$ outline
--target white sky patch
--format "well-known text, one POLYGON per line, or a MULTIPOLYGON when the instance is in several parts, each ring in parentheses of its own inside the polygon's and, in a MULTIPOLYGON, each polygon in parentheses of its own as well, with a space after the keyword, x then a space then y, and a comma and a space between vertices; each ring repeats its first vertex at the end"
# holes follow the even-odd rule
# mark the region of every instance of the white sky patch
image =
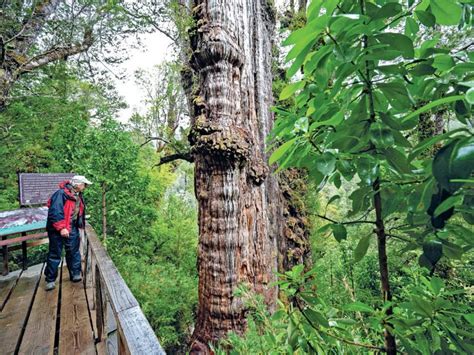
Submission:
POLYGON ((145 34, 140 37, 143 45, 139 48, 131 48, 129 54, 129 59, 118 65, 112 69, 114 73, 126 77, 122 80, 115 78, 114 80, 118 93, 123 97, 129 108, 120 110, 118 118, 120 122, 127 122, 134 112, 145 113, 146 108, 143 102, 144 96, 142 91, 135 81, 134 74, 136 70, 141 69, 148 70, 168 59, 171 59, 172 53, 172 43, 170 39, 159 32, 145 34))

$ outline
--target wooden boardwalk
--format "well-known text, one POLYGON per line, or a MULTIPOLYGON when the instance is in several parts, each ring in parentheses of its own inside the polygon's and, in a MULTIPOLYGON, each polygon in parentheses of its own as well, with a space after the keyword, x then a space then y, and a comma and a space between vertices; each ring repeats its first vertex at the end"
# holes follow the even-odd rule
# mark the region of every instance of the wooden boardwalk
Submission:
POLYGON ((83 282, 75 283, 70 282, 66 267, 61 268, 56 285, 56 289, 47 293, 44 289, 44 276, 42 276, 44 264, 40 264, 31 267, 24 271, 20 270, 11 273, 7 276, 0 277, 0 334, 1 354, 96 354, 95 338, 85 289, 83 282))
POLYGON ((138 303, 100 242, 94 230, 88 224, 87 233, 82 235, 82 268, 83 282, 73 283, 69 280, 69 274, 64 261, 61 266, 55 289, 48 292, 44 290, 45 283, 43 273, 45 264, 39 264, 24 270, 15 271, 5 276, 0 276, 0 355, 13 354, 50 354, 55 355, 86 354, 133 354, 160 355, 165 354, 152 328, 142 312, 138 303))

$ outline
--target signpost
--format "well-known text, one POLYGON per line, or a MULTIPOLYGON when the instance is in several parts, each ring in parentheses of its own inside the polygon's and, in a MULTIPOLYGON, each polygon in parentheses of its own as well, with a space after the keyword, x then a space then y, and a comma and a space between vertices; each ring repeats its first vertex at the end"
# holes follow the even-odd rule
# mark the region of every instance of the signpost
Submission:
POLYGON ((71 179, 74 175, 73 173, 53 173, 49 174, 33 173, 22 173, 18 174, 19 189, 20 209, 12 211, 6 211, 0 212, 0 245, 3 256, 3 275, 8 274, 8 254, 9 250, 14 250, 18 247, 11 245, 21 243, 22 254, 23 258, 23 269, 27 269, 27 247, 41 244, 48 241, 46 233, 26 234, 29 232, 45 229, 48 209, 45 205, 50 197, 58 188, 60 182, 71 179), (21 237, 7 239, 16 234, 21 234, 21 237))
POLYGON ((58 188, 59 183, 64 180, 70 179, 75 175, 71 173, 42 174, 40 173, 19 173, 20 206, 44 205, 48 200, 52 193, 54 193, 58 188))

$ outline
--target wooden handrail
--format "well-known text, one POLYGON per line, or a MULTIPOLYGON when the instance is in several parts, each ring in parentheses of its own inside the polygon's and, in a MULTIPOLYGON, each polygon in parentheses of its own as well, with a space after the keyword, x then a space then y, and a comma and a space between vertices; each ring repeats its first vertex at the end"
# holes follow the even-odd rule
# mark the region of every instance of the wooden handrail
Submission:
POLYGON ((85 260, 83 280, 91 314, 95 316, 93 320, 98 353, 139 354, 165 354, 152 328, 141 310, 137 301, 99 240, 91 225, 86 225, 85 240, 83 244, 85 260))
MULTIPOLYGON (((48 242, 47 233, 45 232, 37 233, 33 234, 29 234, 25 231, 21 232, 21 237, 9 238, 7 237, 10 235, 6 234, 1 236, 0 245, 1 251, 3 258, 3 264, 2 275, 4 276, 8 275, 9 271, 9 267, 8 263, 9 259, 9 251, 17 250, 21 248, 22 250, 22 266, 23 270, 27 269, 28 260, 27 253, 27 248, 33 246, 40 245, 48 242), (21 245, 17 246, 11 246, 14 244, 18 244, 21 243, 21 245), (37 240, 30 243, 26 243, 31 240, 37 240)), ((29 232, 38 230, 38 227, 33 229, 29 230, 29 232)))
POLYGON ((48 233, 44 232, 42 233, 30 234, 25 236, 13 238, 8 239, 0 240, 0 247, 18 243, 35 239, 46 238, 48 233))

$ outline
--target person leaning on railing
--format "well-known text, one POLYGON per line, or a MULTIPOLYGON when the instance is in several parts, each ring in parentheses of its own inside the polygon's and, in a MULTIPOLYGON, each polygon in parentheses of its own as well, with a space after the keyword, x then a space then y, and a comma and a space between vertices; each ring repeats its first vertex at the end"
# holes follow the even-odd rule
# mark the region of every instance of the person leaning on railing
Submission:
POLYGON ((66 261, 71 281, 78 282, 82 280, 81 273, 81 258, 79 249, 80 243, 80 236, 79 229, 85 228, 85 206, 82 193, 87 186, 93 184, 86 177, 77 175, 70 180, 63 181, 59 185, 59 189, 53 194, 48 202, 48 216, 46 225, 49 241, 49 248, 47 260, 47 265, 44 272, 46 284, 45 289, 48 291, 55 288, 55 283, 58 273, 58 269, 61 259, 63 244, 66 252, 66 261))

